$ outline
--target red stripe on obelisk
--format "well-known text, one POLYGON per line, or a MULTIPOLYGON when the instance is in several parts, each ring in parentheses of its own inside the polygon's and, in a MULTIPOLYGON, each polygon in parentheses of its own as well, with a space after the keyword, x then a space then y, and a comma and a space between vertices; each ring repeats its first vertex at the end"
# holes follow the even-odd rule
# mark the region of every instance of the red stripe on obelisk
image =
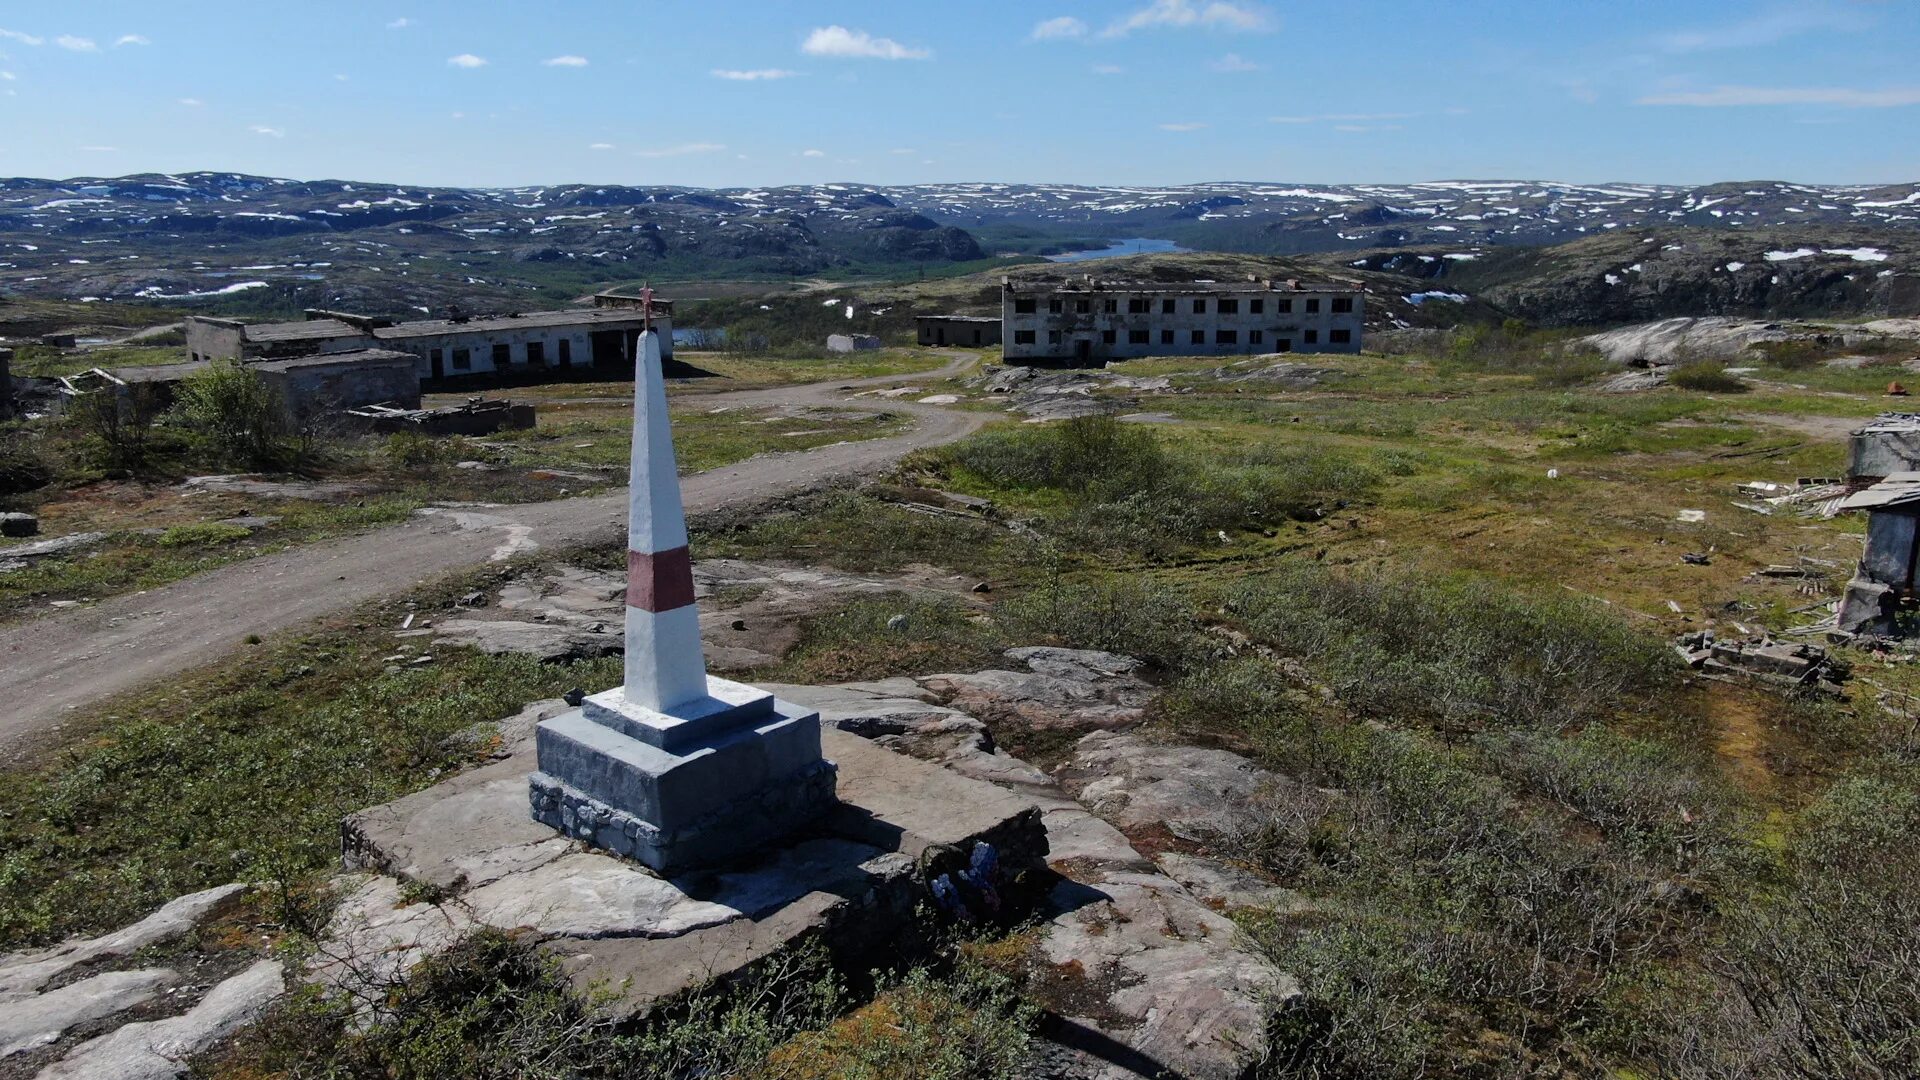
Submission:
POLYGON ((668 611, 694 603, 695 597, 689 547, 684 546, 656 553, 629 552, 626 606, 654 613, 668 611))

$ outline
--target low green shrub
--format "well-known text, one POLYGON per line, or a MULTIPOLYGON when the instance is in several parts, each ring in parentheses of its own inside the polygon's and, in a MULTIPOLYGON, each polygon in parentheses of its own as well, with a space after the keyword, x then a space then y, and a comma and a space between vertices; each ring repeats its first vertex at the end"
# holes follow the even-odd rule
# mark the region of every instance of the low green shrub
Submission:
POLYGON ((1230 592, 1227 606, 1253 636, 1301 660, 1353 710, 1382 718, 1420 718, 1453 731, 1505 726, 1556 730, 1605 717, 1670 687, 1679 671, 1671 650, 1592 602, 1573 596, 1525 593, 1481 578, 1403 570, 1346 573, 1302 560, 1245 581, 1230 592))
POLYGON ((214 522, 203 522, 179 525, 167 528, 154 540, 159 546, 169 548, 213 545, 248 538, 252 531, 243 526, 214 522))
POLYGON ((1183 668, 1208 652, 1191 599, 1179 590, 1137 578, 1113 577, 1082 583, 1055 580, 995 606, 994 616, 1007 639, 1030 644, 1052 641, 1071 647, 1108 651, 1136 657, 1170 670, 1183 668))
POLYGON ((1669 375, 1670 384, 1681 389, 1712 393, 1746 393, 1750 388, 1743 380, 1727 372, 1723 364, 1712 361, 1695 361, 1676 366, 1669 375))

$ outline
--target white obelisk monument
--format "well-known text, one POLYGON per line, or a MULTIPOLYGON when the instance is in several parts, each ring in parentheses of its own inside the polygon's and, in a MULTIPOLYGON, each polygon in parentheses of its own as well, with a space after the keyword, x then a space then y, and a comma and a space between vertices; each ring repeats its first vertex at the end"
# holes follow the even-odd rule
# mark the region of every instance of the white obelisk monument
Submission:
POLYGON ((762 690, 706 675, 685 520, 671 437, 658 336, 651 326, 651 289, 642 293, 647 322, 636 349, 635 414, 631 459, 624 682, 537 726, 538 770, 530 775, 532 815, 568 835, 667 872, 732 858, 799 829, 834 802, 835 768, 821 757, 818 714, 776 699, 762 690))

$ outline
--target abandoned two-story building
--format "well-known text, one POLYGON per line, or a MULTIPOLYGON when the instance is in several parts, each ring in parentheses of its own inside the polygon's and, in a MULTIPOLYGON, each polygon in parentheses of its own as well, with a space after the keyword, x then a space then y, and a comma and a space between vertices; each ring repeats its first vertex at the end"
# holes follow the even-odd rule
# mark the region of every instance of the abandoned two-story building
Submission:
POLYGON ((1364 290, 1356 286, 1276 281, 1164 283, 1135 281, 1104 281, 1088 277, 1063 282, 1002 280, 1002 348, 1005 361, 1092 363, 1147 356, 1240 355, 1286 352, 1360 352, 1364 314, 1364 290))
MULTIPOLYGON (((636 307, 607 303, 593 308, 404 321, 312 308, 301 321, 254 323, 200 316, 189 317, 185 325, 190 362, 225 358, 246 363, 370 350, 397 351, 412 355, 420 381, 430 383, 467 378, 507 380, 538 377, 543 373, 571 369, 630 375, 639 338, 648 314, 636 307)), ((653 301, 652 321, 664 344, 671 340, 671 302, 653 301)), ((671 346, 663 348, 664 359, 671 360, 671 346)))

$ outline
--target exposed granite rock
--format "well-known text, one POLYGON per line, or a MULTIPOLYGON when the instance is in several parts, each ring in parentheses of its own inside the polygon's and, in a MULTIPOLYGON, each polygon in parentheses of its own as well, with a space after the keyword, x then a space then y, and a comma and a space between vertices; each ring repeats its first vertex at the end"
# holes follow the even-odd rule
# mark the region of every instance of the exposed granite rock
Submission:
POLYGON ((264 960, 216 986, 188 1012, 163 1020, 131 1023, 78 1046, 64 1058, 40 1072, 40 1080, 164 1080, 186 1074, 189 1059, 252 1021, 285 991, 282 966, 278 961, 264 960))
POLYGON ((178 897, 138 922, 97 938, 70 940, 52 948, 0 958, 0 1008, 6 1008, 8 1002, 36 992, 67 972, 95 960, 129 955, 145 947, 189 931, 221 903, 248 890, 247 884, 233 883, 178 897))
POLYGON ((1135 727, 1144 716, 1144 707, 1153 695, 1153 688, 1134 674, 1140 665, 1137 660, 1099 651, 1028 647, 1010 650, 1004 655, 1029 669, 1025 672, 993 669, 978 672, 930 675, 916 680, 952 708, 972 715, 1015 721, 1035 729, 1077 731, 1135 727))
POLYGON ((169 969, 149 969, 132 971, 105 972, 36 996, 10 1000, 0 1011, 0 1059, 56 1042, 67 1029, 87 1021, 108 1017, 154 998, 160 990, 176 981, 176 973, 169 969))

